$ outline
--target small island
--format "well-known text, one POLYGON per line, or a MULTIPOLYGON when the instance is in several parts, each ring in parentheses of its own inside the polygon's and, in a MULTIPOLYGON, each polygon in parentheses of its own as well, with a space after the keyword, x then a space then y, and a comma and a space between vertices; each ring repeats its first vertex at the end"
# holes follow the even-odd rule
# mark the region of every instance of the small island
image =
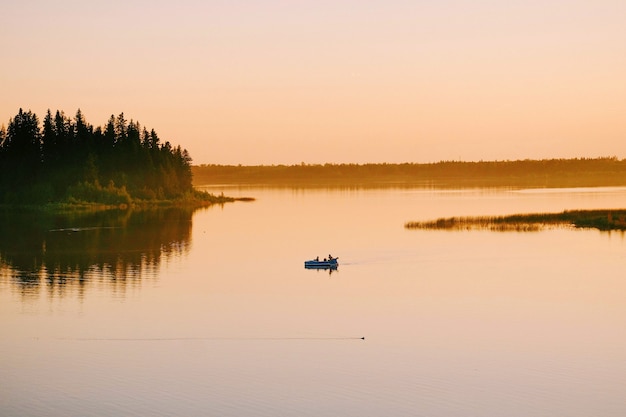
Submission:
POLYGON ((112 115, 104 126, 95 127, 88 123, 79 109, 73 118, 67 117, 63 111, 46 111, 41 128, 38 116, 32 112, 20 110, 5 126, 0 127, 0 204, 4 206, 72 207, 85 206, 119 207, 124 208, 137 205, 177 205, 200 206, 234 201, 235 199, 221 195, 217 196, 194 189, 192 183, 191 158, 187 151, 160 139, 154 129, 149 129, 132 120, 128 121, 122 112, 116 117, 112 115))

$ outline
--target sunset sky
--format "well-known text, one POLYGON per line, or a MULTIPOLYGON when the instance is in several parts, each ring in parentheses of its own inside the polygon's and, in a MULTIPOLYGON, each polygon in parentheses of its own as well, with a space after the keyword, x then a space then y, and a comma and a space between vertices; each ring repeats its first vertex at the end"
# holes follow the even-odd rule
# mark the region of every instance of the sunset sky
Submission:
POLYGON ((195 164, 263 164, 401 162, 433 162, 443 160, 487 160, 613 156, 626 159, 626 0, 438 0, 342 0, 242 1, 238 0, 178 1, 140 0, 97 2, 66 0, 52 1, 35 0, 0 4, 0 124, 7 124, 20 108, 31 109, 42 119, 47 109, 63 110, 72 117, 79 107, 90 124, 104 125, 110 115, 122 113, 159 133, 161 138, 188 149, 195 164))

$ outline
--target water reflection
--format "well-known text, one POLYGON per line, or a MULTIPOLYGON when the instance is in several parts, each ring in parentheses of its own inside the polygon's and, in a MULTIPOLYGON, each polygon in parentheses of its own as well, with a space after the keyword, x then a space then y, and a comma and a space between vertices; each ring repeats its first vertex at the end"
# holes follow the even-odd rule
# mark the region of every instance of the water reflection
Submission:
POLYGON ((338 270, 338 265, 326 266, 305 265, 305 269, 311 270, 322 271, 327 271, 330 276, 333 272, 337 272, 338 270))
POLYGON ((51 297, 62 297, 69 293, 81 296, 90 285, 104 285, 117 293, 123 293, 129 287, 140 285, 142 279, 156 278, 162 259, 182 256, 189 251, 193 209, 168 208, 133 211, 114 210, 94 212, 77 212, 58 214, 29 213, 9 211, 0 213, 0 279, 25 297, 38 297, 44 287, 51 297))

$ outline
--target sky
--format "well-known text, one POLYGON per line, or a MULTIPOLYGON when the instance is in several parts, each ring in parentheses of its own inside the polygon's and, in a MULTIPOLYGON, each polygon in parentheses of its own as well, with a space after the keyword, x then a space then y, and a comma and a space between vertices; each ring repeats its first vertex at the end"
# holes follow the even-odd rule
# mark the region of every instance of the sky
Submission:
POLYGON ((381 163, 534 159, 612 156, 626 157, 626 0, 430 0, 290 0, 245 1, 239 0, 136 0, 97 2, 68 0, 3 2, 0 6, 0 124, 6 125, 20 108, 32 110, 42 119, 47 109, 60 110, 73 117, 79 107, 89 123, 99 127, 119 112, 158 133, 161 138, 188 150, 195 164, 381 163))

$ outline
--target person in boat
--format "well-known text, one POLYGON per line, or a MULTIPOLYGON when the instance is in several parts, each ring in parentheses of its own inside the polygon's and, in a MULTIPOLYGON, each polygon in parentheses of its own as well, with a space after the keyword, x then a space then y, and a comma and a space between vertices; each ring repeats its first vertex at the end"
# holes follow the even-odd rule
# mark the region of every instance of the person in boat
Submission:
POLYGON ((329 262, 333 260, 333 258, 329 253, 328 260, 329 262))
POLYGON ((319 261, 319 256, 317 256, 315 260, 318 261, 319 261))

